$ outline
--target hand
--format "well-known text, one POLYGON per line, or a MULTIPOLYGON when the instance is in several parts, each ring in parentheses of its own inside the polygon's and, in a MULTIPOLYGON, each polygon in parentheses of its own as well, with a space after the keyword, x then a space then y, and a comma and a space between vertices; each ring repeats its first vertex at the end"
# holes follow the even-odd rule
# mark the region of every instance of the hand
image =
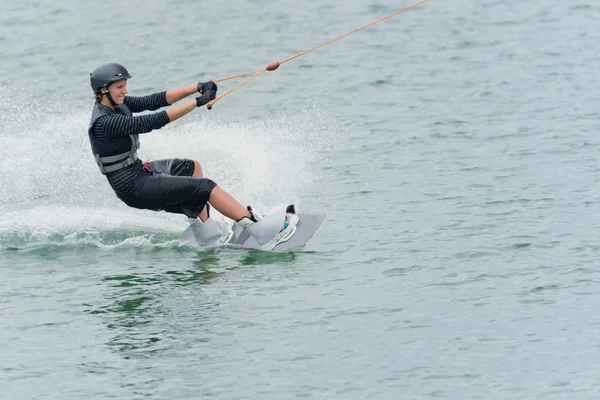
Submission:
POLYGON ((209 81, 207 82, 199 82, 197 86, 197 91, 202 94, 203 94, 208 91, 213 90, 214 90, 216 94, 217 90, 217 86, 213 81, 209 81))
MULTIPOLYGON (((201 106, 205 105, 216 98, 216 90, 211 90, 207 91, 203 91, 205 92, 200 96, 196 98, 196 101, 197 107, 201 107, 201 106)), ((212 84, 216 87, 216 85, 212 84)))

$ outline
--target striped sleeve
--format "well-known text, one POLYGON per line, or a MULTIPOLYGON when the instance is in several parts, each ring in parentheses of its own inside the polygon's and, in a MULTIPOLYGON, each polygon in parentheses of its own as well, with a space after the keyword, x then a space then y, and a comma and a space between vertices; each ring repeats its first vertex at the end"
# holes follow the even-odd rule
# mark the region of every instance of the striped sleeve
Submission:
POLYGON ((125 96, 124 102, 129 108, 132 112, 153 111, 163 107, 170 106, 166 99, 166 91, 165 91, 146 96, 139 97, 125 96))
POLYGON ((115 114, 104 116, 98 119, 95 124, 94 134, 100 138, 112 138, 120 136, 125 136, 133 134, 141 134, 151 132, 152 130, 159 129, 168 124, 170 120, 166 110, 161 112, 145 115, 132 117, 119 114, 115 114))

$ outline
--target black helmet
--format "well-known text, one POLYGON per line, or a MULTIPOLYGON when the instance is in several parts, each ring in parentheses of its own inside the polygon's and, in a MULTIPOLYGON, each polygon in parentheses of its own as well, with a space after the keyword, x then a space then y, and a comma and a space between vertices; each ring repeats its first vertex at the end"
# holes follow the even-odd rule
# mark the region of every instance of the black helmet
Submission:
POLYGON ((126 68, 119 64, 115 63, 109 63, 101 66, 95 69, 90 75, 90 81, 93 92, 103 87, 108 87, 112 83, 119 80, 123 79, 127 79, 131 78, 131 76, 126 69, 126 68))

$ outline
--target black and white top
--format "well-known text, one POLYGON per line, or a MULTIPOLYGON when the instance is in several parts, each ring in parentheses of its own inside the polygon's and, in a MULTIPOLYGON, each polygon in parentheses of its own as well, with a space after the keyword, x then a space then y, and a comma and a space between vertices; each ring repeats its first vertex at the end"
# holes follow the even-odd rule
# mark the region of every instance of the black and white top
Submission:
MULTIPOLYGON (((119 112, 118 107, 114 113, 100 117, 94 124, 92 133, 98 141, 108 143, 118 137, 151 132, 152 130, 159 129, 171 122, 169 117, 166 111, 139 116, 128 116, 119 112)), ((125 194, 132 186, 135 180, 144 174, 142 161, 138 159, 135 163, 127 167, 111 173, 107 174, 107 178, 111 186, 117 195, 125 194)), ((166 99, 166 92, 160 92, 148 96, 136 97, 126 96, 123 101, 133 113, 145 111, 153 111, 166 106, 170 106, 166 99)))

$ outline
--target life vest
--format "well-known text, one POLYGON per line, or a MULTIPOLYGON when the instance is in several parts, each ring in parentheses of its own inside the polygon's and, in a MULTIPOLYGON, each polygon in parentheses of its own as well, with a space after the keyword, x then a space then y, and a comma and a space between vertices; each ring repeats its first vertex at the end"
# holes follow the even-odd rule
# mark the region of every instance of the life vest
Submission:
MULTIPOLYGON (((102 174, 107 174, 127 167, 135 163, 137 159, 137 151, 140 147, 138 134, 133 134, 126 136, 118 136, 111 139, 110 142, 102 142, 93 135, 94 125, 99 118, 106 115, 111 115, 116 112, 111 109, 97 102, 94 105, 91 119, 88 130, 88 134, 93 154, 102 174)), ((119 113, 130 117, 133 115, 127 105, 122 104, 118 106, 119 113)))

